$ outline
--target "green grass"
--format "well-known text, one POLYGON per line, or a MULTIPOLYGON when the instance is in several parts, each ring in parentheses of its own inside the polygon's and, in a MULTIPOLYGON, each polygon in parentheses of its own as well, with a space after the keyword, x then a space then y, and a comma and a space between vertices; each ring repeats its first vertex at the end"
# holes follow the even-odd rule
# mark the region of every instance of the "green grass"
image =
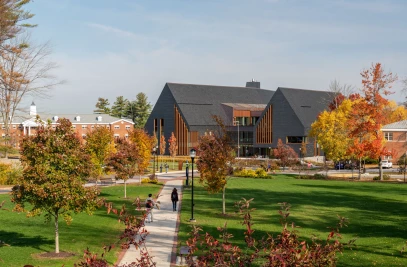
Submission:
MULTIPOLYGON (((20 214, 4 210, 0 210, 0 240, 9 245, 0 247, 0 266, 4 267, 13 266, 19 267, 28 264, 44 267, 51 266, 71 266, 81 260, 84 250, 88 247, 92 252, 102 254, 102 245, 108 245, 118 241, 118 237, 125 227, 117 221, 117 215, 112 214, 108 214, 104 208, 99 208, 91 217, 85 213, 74 215, 72 224, 68 226, 62 219, 59 225, 60 251, 71 252, 76 256, 61 260, 49 259, 38 259, 36 255, 46 252, 53 252, 55 248, 54 233, 54 223, 44 224, 44 217, 27 218, 24 214, 20 214)), ((120 209, 124 203, 132 212, 137 213, 131 204, 138 195, 143 199, 147 197, 148 193, 157 194, 162 185, 144 184, 146 185, 127 185, 127 199, 123 199, 124 193, 123 186, 103 187, 101 196, 111 202, 115 208, 120 209)), ((118 247, 115 250, 107 254, 106 258, 110 264, 114 264, 117 258, 119 251, 118 247)), ((5 208, 12 210, 12 204, 9 199, 9 195, 0 195, 0 203, 4 200, 6 200, 5 208)))
MULTIPOLYGON (((254 227, 257 239, 269 233, 275 235, 281 232, 280 217, 278 213, 279 203, 288 201, 292 206, 289 220, 295 222, 298 228, 301 239, 310 240, 312 234, 316 235, 321 239, 325 240, 330 226, 335 226, 338 221, 337 215, 343 216, 349 219, 349 226, 341 229, 344 243, 356 237, 356 247, 351 250, 347 248, 339 258, 338 266, 407 266, 407 255, 400 255, 400 251, 407 240, 407 184, 314 180, 300 180, 288 175, 278 175, 272 180, 264 180, 244 178, 235 178, 229 180, 226 192, 227 208, 228 217, 221 217, 221 194, 208 194, 199 183, 195 182, 194 199, 195 204, 194 215, 196 224, 202 226, 204 231, 219 237, 216 227, 223 226, 227 221, 228 231, 234 235, 232 242, 237 245, 244 247, 244 240, 243 236, 244 228, 241 224, 241 218, 235 214, 234 203, 243 197, 247 199, 253 198, 252 207, 257 209, 253 213, 254 227)), ((185 244, 190 227, 189 218, 191 217, 190 190, 184 190, 179 238, 181 246, 185 244)))

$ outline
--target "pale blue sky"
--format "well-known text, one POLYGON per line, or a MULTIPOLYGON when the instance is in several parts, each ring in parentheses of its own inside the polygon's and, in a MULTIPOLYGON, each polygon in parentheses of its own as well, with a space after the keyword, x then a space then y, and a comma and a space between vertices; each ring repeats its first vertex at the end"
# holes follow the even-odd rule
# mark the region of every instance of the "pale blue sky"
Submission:
MULTIPOLYGON (((145 92, 153 105, 166 82, 170 82, 242 86, 252 78, 260 81, 263 89, 276 90, 278 86, 322 90, 326 90, 333 79, 360 87, 360 70, 370 67, 372 62, 382 62, 386 69, 398 74, 401 79, 407 77, 407 1, 402 0, 228 0, 36 0, 27 7, 36 15, 31 22, 39 24, 31 35, 38 42, 51 41, 53 48, 53 59, 60 67, 54 72, 67 83, 53 90, 51 99, 34 99, 39 111, 59 113, 91 113, 99 96, 108 98, 111 104, 119 94, 131 100, 140 92, 145 92)), ((399 92, 390 97, 400 101, 404 98, 399 92)), ((393 89, 400 92, 401 86, 399 82, 393 89)))

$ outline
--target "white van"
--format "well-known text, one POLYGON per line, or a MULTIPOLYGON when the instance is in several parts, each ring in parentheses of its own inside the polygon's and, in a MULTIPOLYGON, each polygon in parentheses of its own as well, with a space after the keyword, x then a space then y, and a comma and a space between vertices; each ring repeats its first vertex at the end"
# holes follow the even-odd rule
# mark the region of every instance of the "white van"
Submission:
POLYGON ((381 161, 382 165, 382 168, 392 168, 392 162, 388 160, 383 160, 381 161))

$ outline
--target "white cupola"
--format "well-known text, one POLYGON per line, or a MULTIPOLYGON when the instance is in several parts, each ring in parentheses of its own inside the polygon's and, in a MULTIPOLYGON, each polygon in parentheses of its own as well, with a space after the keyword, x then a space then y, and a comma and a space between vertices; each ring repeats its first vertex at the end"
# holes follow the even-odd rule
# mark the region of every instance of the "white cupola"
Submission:
POLYGON ((57 122, 59 118, 58 116, 54 116, 53 119, 56 123, 57 122))
POLYGON ((102 116, 98 116, 97 119, 98 122, 101 122, 102 120, 102 116))
POLYGON ((37 114, 36 106, 34 102, 33 101, 30 107, 29 114, 31 116, 36 116, 37 114))
POLYGON ((80 116, 79 115, 75 117, 75 120, 79 122, 80 120, 80 116))

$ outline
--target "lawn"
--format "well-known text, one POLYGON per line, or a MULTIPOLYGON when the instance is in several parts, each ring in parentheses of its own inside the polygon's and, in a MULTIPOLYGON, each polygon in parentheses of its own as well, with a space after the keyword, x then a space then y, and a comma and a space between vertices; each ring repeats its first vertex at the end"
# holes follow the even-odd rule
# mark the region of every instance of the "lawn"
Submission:
MULTIPOLYGON (((244 246, 243 235, 244 229, 240 217, 235 214, 234 203, 243 197, 247 199, 254 198, 251 206, 257 210, 253 212, 254 226, 258 238, 269 233, 276 235, 281 231, 280 218, 278 212, 279 207, 278 203, 287 202, 292 205, 289 220, 295 222, 298 228, 301 239, 310 240, 312 234, 316 235, 321 239, 325 239, 329 231, 326 227, 335 226, 338 221, 337 215, 343 216, 349 219, 349 225, 341 230, 344 242, 356 237, 356 247, 344 251, 343 255, 339 255, 339 261, 338 266, 407 266, 407 255, 401 255, 400 251, 407 241, 407 184, 318 180, 300 180, 288 175, 276 175, 275 179, 269 180, 242 178, 234 178, 229 180, 226 192, 228 217, 221 217, 221 194, 208 194, 198 182, 195 183, 194 198, 195 205, 194 214, 197 224, 203 227, 204 231, 218 237, 216 226, 223 226, 226 221, 229 231, 235 236, 231 241, 240 246, 244 246)), ((190 190, 184 190, 179 238, 181 246, 185 244, 190 227, 189 220, 191 216, 190 190)))
MULTIPOLYGON (((88 247, 93 252, 101 254, 103 245, 113 243, 118 241, 118 237, 124 227, 117 221, 117 215, 111 214, 107 214, 105 208, 95 211, 91 217, 85 213, 74 215, 72 224, 68 226, 63 220, 59 223, 60 246, 60 251, 73 252, 75 256, 68 259, 57 260, 55 259, 38 259, 38 254, 45 252, 53 252, 55 248, 54 237, 54 223, 45 224, 43 215, 42 217, 27 218, 24 214, 20 214, 4 210, 0 210, 0 239, 8 245, 0 247, 0 266, 4 267, 13 266, 19 267, 27 264, 44 267, 49 266, 72 266, 82 258, 84 249, 88 247)), ((123 198, 124 195, 123 186, 103 187, 101 196, 110 202, 113 202, 114 207, 120 209, 123 203, 133 212, 136 212, 131 204, 138 195, 143 199, 147 197, 148 193, 157 194, 162 186, 159 185, 147 184, 139 186, 130 184, 127 187, 128 200, 123 198)), ((106 258, 110 264, 114 264, 120 249, 116 249, 108 254, 106 258)), ((8 194, 4 194, 0 196, 0 204, 3 200, 7 200, 5 208, 12 209, 8 194)))

